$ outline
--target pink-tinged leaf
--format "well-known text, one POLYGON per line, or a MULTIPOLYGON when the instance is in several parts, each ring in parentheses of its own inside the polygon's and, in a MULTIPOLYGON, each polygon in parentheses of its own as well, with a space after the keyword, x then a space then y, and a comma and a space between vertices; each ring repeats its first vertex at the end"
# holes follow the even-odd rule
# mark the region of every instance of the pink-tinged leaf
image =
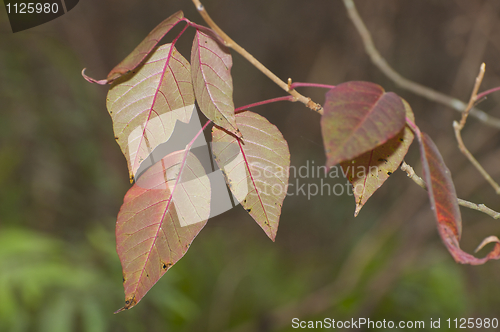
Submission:
POLYGON ((290 156, 288 146, 280 131, 263 117, 255 113, 247 111, 236 115, 236 122, 244 138, 243 142, 219 127, 212 127, 212 148, 217 164, 224 174, 227 183, 237 200, 261 227, 270 238, 274 241, 277 231, 282 204, 287 192, 290 161, 290 156))
MULTIPOLYGON (((388 179, 391 174, 397 170, 404 158, 414 138, 414 135, 410 128, 406 127, 394 137, 376 148, 361 155, 352 160, 345 161, 340 163, 344 173, 352 185, 356 206, 354 215, 357 216, 360 210, 377 189, 388 179)), ((412 120, 414 119, 413 113, 408 103, 402 99, 406 112, 406 116, 412 120)))
POLYGON ((125 296, 125 306, 118 311, 129 309, 138 303, 163 274, 185 254, 193 240, 206 223, 210 213, 210 200, 211 196, 210 181, 198 159, 191 153, 183 151, 177 151, 165 157, 146 171, 126 194, 123 204, 118 215, 116 228, 117 250, 122 265, 125 296))
POLYGON ((233 90, 232 79, 230 71, 232 66, 232 58, 228 49, 217 41, 215 36, 211 37, 208 33, 197 30, 193 43, 192 52, 191 50, 192 79, 195 95, 200 109, 207 118, 211 120, 218 126, 222 127, 240 137, 241 136, 238 130, 235 120, 234 105, 232 96, 233 90))
POLYGON ((430 200, 437 222, 438 231, 444 243, 456 262, 464 264, 478 265, 482 264, 491 259, 500 259, 500 243, 497 241, 492 241, 491 238, 486 239, 486 243, 492 242, 496 242, 492 251, 485 257, 481 259, 475 257, 463 251, 460 247, 459 242, 461 237, 462 227, 461 216, 455 189, 450 173, 443 160, 437 148, 431 139, 427 134, 422 133, 419 139, 423 169, 423 177, 428 189, 428 193, 430 200))
POLYGON ((381 86, 367 82, 349 82, 338 85, 327 93, 321 124, 323 138, 327 159, 327 167, 331 167, 343 161, 353 159, 361 154, 371 150, 397 135, 403 128, 405 124, 405 108, 400 97, 393 93, 384 91, 381 86))
POLYGON ((115 82, 108 93, 107 102, 107 107, 113 121, 115 138, 127 160, 131 182, 142 161, 146 159, 158 145, 167 141, 173 132, 177 120, 188 123, 194 109, 194 93, 192 88, 190 66, 187 60, 170 44, 166 44, 159 47, 145 63, 134 71, 133 76, 115 82))
POLYGON ((182 11, 179 11, 166 19, 151 31, 148 35, 124 60, 111 70, 106 79, 100 80, 96 80, 84 74, 85 68, 82 72, 83 77, 89 82, 103 85, 111 83, 122 76, 132 71, 142 63, 151 52, 153 49, 166 34, 178 23, 183 20, 184 16, 182 11))

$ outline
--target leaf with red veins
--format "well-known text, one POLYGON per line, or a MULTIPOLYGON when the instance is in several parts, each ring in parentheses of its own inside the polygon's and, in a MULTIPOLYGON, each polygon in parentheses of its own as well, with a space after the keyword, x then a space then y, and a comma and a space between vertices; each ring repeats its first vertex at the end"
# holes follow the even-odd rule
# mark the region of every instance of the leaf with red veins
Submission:
POLYGON ((198 159, 191 153, 179 151, 168 155, 151 167, 144 173, 127 193, 119 213, 116 226, 117 250, 122 265, 125 296, 125 306, 119 311, 131 308, 136 305, 167 270, 185 254, 193 240, 206 223, 210 213, 210 200, 211 196, 210 181, 198 159))
MULTIPOLYGON (((410 128, 405 126, 397 135, 376 148, 357 157, 352 160, 346 161, 340 163, 344 173, 353 187, 353 194, 355 198, 356 206, 354 215, 357 216, 360 210, 368 200, 375 192, 389 177, 393 173, 398 169, 406 154, 414 138, 414 135, 410 128)), ((402 99, 406 112, 406 116, 413 121, 414 117, 412 110, 408 103, 402 99)))
POLYGON ((166 19, 153 29, 148 35, 124 60, 111 70, 106 79, 100 80, 96 80, 84 74, 85 68, 82 72, 82 76, 89 82, 103 85, 111 83, 122 76, 132 71, 142 63, 160 41, 173 27, 184 19, 183 11, 179 11, 166 19))
POLYGON ((127 160, 131 183, 142 161, 146 159, 157 146, 167 141, 172 134, 177 120, 187 123, 190 119, 194 108, 195 99, 191 79, 190 64, 171 44, 166 44, 159 47, 145 63, 135 70, 133 75, 116 81, 108 92, 107 107, 113 122, 115 138, 127 160))
POLYGON ((282 204, 287 192, 290 161, 290 155, 287 143, 278 129, 263 117, 255 113, 247 111, 236 115, 236 122, 244 137, 243 141, 230 134, 226 131, 218 127, 212 127, 212 149, 217 163, 224 175, 229 188, 238 201, 274 242, 276 236, 282 204))
POLYGON ((234 105, 232 96, 233 92, 232 78, 230 72, 232 65, 232 58, 227 48, 219 43, 216 36, 210 36, 208 32, 204 32, 197 30, 193 43, 191 54, 192 76, 194 91, 200 109, 207 118, 211 120, 218 126, 222 127, 240 137, 241 135, 238 130, 235 120, 234 105))
POLYGON ((490 237, 479 246, 482 247, 485 243, 496 242, 493 250, 485 257, 481 259, 475 257, 463 251, 460 247, 459 243, 462 231, 462 222, 456 193, 449 169, 446 166, 435 144, 427 134, 422 133, 419 138, 421 157, 423 168, 423 177, 428 189, 428 193, 432 208, 436 218, 438 231, 445 245, 457 263, 476 265, 482 264, 491 259, 500 259, 500 244, 497 239, 490 237))
POLYGON ((339 85, 327 92, 323 115, 321 119, 321 125, 327 160, 327 167, 331 167, 343 161, 350 160, 384 143, 399 133, 405 125, 405 108, 400 97, 391 92, 385 92, 381 86, 367 82, 347 82, 339 85))

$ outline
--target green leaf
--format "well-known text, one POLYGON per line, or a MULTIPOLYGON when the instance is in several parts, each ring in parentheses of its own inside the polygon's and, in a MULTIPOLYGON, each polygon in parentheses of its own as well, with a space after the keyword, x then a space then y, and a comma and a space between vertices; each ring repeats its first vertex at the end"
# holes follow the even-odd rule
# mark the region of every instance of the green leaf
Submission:
POLYGON ((232 59, 228 49, 217 41, 216 36, 210 36, 208 33, 197 30, 193 43, 191 54, 192 78, 195 96, 201 111, 209 119, 215 124, 238 136, 241 136, 239 132, 235 121, 234 106, 232 95, 233 91, 232 79, 230 71, 232 64, 232 59))
POLYGON ((263 117, 255 113, 247 111, 236 115, 236 122, 245 140, 238 139, 221 128, 214 127, 212 131, 213 151, 217 164, 222 171, 232 192, 238 201, 274 242, 276 236, 282 204, 287 192, 290 161, 290 155, 288 146, 280 131, 263 117))
MULTIPOLYGON (((340 164, 343 169, 344 173, 352 185, 356 204, 356 207, 354 215, 357 216, 360 210, 377 189, 388 179, 390 175, 398 169, 406 154, 414 138, 414 135, 410 128, 406 127, 397 134, 397 135, 378 147, 359 156, 352 160, 341 162, 340 164)), ((412 110, 408 103, 402 99, 406 112, 406 116, 413 121, 414 117, 412 110)))
POLYGON ((83 77, 89 82, 103 85, 111 83, 122 76, 132 71, 143 62, 162 38, 178 23, 183 20, 184 16, 182 11, 179 11, 174 14, 162 22, 150 32, 146 38, 120 63, 111 70, 106 79, 100 80, 96 80, 84 74, 85 68, 82 72, 83 77))
POLYGON ((192 88, 190 66, 187 60, 169 43, 158 48, 147 61, 144 65, 136 69, 131 77, 126 77, 115 82, 108 93, 107 102, 107 107, 113 121, 115 138, 127 160, 130 178, 132 181, 142 161, 146 159, 158 145, 167 141, 173 132, 177 120, 188 123, 194 109, 194 93, 192 88))
POLYGON ((363 153, 369 151, 382 144, 399 133, 405 124, 405 108, 401 99, 394 93, 386 93, 383 88, 378 85, 367 82, 348 82, 338 85, 327 93, 321 124, 323 138, 327 159, 327 167, 331 167, 345 160, 351 160, 363 153))
POLYGON ((206 223, 210 213, 210 201, 211 195, 210 182, 200 162, 191 152, 179 151, 168 155, 147 170, 127 193, 119 213, 116 227, 117 251, 122 264, 126 305, 118 311, 133 308, 165 272, 185 254, 193 240, 206 223))

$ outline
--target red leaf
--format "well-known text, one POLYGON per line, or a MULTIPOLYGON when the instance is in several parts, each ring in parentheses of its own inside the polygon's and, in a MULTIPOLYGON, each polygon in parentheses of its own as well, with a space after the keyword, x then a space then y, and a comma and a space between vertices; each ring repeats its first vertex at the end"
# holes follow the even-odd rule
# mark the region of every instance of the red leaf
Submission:
POLYGON ((146 171, 127 193, 119 213, 116 227, 117 251, 122 264, 125 295, 125 306, 118 311, 133 308, 165 272, 185 254, 193 240, 206 223, 210 212, 210 182, 197 158, 191 153, 183 151, 177 151, 165 157, 146 171))
POLYGON ((327 167, 331 167, 343 161, 352 159, 361 154, 371 150, 385 142, 399 133, 405 124, 405 109, 402 101, 397 95, 391 92, 386 93, 383 88, 378 85, 367 82, 348 82, 338 85, 327 93, 324 111, 321 121, 321 125, 327 160, 327 167))
POLYGON ((429 136, 422 132, 419 139, 423 169, 423 176, 427 186, 432 209, 434 210, 439 233, 444 243, 456 262, 464 264, 478 265, 482 264, 491 259, 500 259, 500 243, 496 241, 490 241, 496 243, 494 248, 485 258, 479 259, 461 250, 459 245, 462 229, 461 215, 459 209, 456 193, 450 173, 443 160, 437 148, 429 136))
POLYGON ((89 82, 103 85, 111 83, 123 75, 128 73, 141 64, 141 63, 148 55, 163 37, 178 23, 183 20, 184 16, 182 11, 179 11, 166 19, 151 31, 148 35, 124 60, 111 70, 106 79, 100 80, 96 80, 84 74, 85 68, 82 72, 83 77, 89 82))
POLYGON ((236 122, 245 138, 243 142, 220 128, 214 127, 212 131, 213 142, 212 148, 218 165, 225 177, 227 183, 235 197, 274 242, 277 231, 282 204, 287 192, 290 161, 290 155, 287 143, 278 129, 263 117, 255 113, 247 111, 236 115, 236 122))
MULTIPOLYGON (((406 127, 397 134, 397 135, 381 145, 370 151, 358 156, 352 160, 341 162, 340 164, 353 187, 353 193, 355 198, 356 206, 354 215, 357 216, 360 210, 371 196, 389 177, 394 172, 398 169, 406 154, 414 138, 414 135, 410 128, 406 127)), ((407 102, 402 99, 406 112, 406 116, 413 121, 414 116, 410 106, 407 102)))
POLYGON ((242 136, 239 132, 235 121, 234 106, 232 95, 233 91, 232 79, 230 71, 232 66, 232 59, 228 49, 215 40, 215 36, 211 37, 207 33, 197 30, 193 43, 191 54, 192 75, 192 79, 194 91, 200 109, 207 118, 211 120, 217 125, 238 136, 242 136))
POLYGON ((177 120, 188 123, 193 111, 195 102, 189 62, 170 44, 166 44, 159 47, 145 63, 135 70, 135 74, 125 80, 116 81, 108 92, 107 101, 107 107, 113 122, 115 138, 127 160, 130 179, 132 181, 143 160, 147 158, 158 145, 167 141, 173 132, 177 120))

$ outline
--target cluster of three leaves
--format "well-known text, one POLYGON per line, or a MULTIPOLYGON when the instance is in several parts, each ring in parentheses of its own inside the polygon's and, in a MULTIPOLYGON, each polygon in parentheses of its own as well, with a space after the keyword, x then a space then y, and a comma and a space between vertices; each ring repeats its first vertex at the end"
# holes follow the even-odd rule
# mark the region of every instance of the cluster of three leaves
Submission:
POLYGON ((250 112, 235 113, 232 98, 231 57, 228 51, 211 31, 197 29, 191 53, 191 64, 174 48, 175 41, 155 48, 161 38, 179 22, 187 21, 179 11, 158 25, 131 54, 111 71, 106 79, 97 81, 83 74, 88 81, 99 84, 112 84, 107 100, 107 107, 113 121, 115 137, 127 160, 131 180, 136 182, 126 195, 118 216, 116 229, 118 254, 122 263, 126 303, 123 309, 132 308, 171 266, 184 255, 195 237, 209 218, 211 197, 210 182, 199 160, 189 151, 191 142, 185 150, 171 153, 152 166, 136 180, 135 176, 142 163, 154 149, 171 137, 177 120, 186 123, 190 121, 196 100, 202 112, 216 125, 212 131, 213 154, 234 196, 272 239, 276 236, 281 206, 286 194, 290 157, 287 143, 277 128, 260 115, 250 112))

